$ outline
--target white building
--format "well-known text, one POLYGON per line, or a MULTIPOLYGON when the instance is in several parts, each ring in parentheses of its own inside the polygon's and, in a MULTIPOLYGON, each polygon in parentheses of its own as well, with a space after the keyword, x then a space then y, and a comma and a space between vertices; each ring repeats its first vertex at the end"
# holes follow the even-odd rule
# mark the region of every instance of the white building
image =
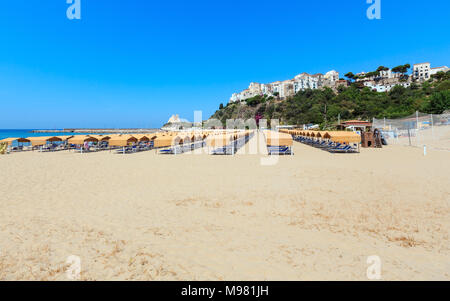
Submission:
POLYGON ((329 80, 331 82, 335 82, 339 80, 339 72, 335 71, 336 70, 332 70, 328 72, 324 75, 324 79, 327 80, 329 80))
POLYGON ((396 79, 398 79, 402 76, 400 75, 402 74, 393 72, 391 71, 393 70, 389 69, 385 71, 380 71, 378 75, 376 75, 368 77, 367 76, 368 73, 364 72, 357 73, 356 76, 359 76, 363 78, 359 78, 355 81, 360 82, 370 81, 377 80, 396 79))
POLYGON ((431 68, 430 63, 422 63, 420 64, 414 64, 413 67, 413 73, 412 75, 414 79, 424 81, 428 80, 432 77, 431 76, 436 74, 439 72, 446 72, 450 70, 447 66, 446 66, 431 68))
POLYGON ((254 96, 262 94, 261 93, 261 84, 253 82, 251 83, 250 84, 250 85, 248 89, 250 94, 254 96))
POLYGON ((284 98, 295 95, 294 88, 294 80, 285 80, 287 81, 283 81, 281 84, 280 98, 284 98))
POLYGON ((415 80, 422 80, 424 81, 430 79, 430 72, 431 70, 430 63, 422 63, 418 64, 414 64, 413 67, 413 73, 412 75, 415 80))
POLYGON ((412 84, 408 81, 409 82, 402 82, 387 84, 379 84, 374 81, 366 81, 365 83, 364 81, 364 86, 371 88, 372 90, 376 90, 378 92, 389 92, 393 87, 398 86, 402 86, 406 88, 410 86, 412 84))
POLYGON ((437 74, 439 72, 446 72, 450 70, 447 66, 441 66, 443 67, 439 67, 431 68, 430 71, 430 76, 437 74))
POLYGON ((273 95, 273 88, 271 84, 261 84, 261 90, 263 95, 273 95))
POLYGON ((399 73, 395 73, 390 69, 385 71, 380 71, 380 73, 379 77, 382 79, 387 79, 400 78, 401 74, 399 73))
POLYGON ((278 81, 267 84, 262 84, 251 82, 249 88, 239 93, 233 93, 229 101, 231 103, 244 101, 247 99, 258 95, 277 96, 283 99, 294 95, 300 91, 308 89, 317 89, 323 86, 334 86, 334 83, 339 80, 339 73, 333 70, 324 75, 319 73, 314 75, 311 75, 307 73, 302 73, 294 77, 294 79, 282 81, 278 81))
POLYGON ((281 90, 281 83, 282 82, 278 81, 270 84, 272 89, 272 95, 276 93, 279 94, 280 94, 281 90))
POLYGON ((294 82, 294 94, 307 89, 318 89, 319 85, 320 77, 316 75, 316 76, 308 74, 309 73, 303 73, 296 76, 295 75, 294 82))

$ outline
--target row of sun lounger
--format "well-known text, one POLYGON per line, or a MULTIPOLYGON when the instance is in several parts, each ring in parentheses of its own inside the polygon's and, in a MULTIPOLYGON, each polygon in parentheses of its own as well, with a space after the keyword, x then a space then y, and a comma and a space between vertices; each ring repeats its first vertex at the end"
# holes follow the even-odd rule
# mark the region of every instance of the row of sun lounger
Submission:
POLYGON ((289 134, 267 130, 264 133, 267 147, 268 155, 294 155, 292 148, 293 142, 292 136, 289 134))
POLYGON ((121 154, 130 154, 139 152, 148 151, 154 149, 153 143, 151 142, 147 144, 129 145, 131 146, 119 147, 115 147, 116 153, 121 154))
POLYGON ((213 155, 233 155, 241 148, 253 137, 254 133, 255 132, 252 132, 248 134, 250 135, 246 135, 235 140, 231 141, 231 143, 225 146, 219 147, 212 150, 211 153, 213 155))
POLYGON ((292 138, 296 141, 321 149, 328 151, 332 153, 357 153, 358 149, 348 144, 344 144, 336 142, 325 140, 314 139, 309 137, 295 136, 292 138))
POLYGON ((205 141, 197 141, 197 142, 186 144, 178 145, 163 149, 158 152, 161 154, 171 154, 175 155, 184 153, 192 151, 199 148, 203 148, 205 145, 205 141))

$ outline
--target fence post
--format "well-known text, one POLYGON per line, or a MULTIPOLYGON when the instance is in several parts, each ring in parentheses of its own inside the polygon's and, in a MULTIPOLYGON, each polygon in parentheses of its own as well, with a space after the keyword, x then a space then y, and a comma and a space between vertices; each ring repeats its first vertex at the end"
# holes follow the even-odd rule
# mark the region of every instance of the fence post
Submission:
POLYGON ((434 125, 433 118, 433 114, 430 114, 431 122, 432 137, 434 140, 434 125))
POLYGON ((419 122, 418 111, 416 111, 416 141, 418 147, 419 145, 419 122))
POLYGON ((409 142, 409 146, 411 146, 411 138, 410 129, 408 126, 408 134, 409 142))
POLYGON ((418 131, 419 127, 419 122, 418 115, 418 111, 416 111, 416 128, 418 131))

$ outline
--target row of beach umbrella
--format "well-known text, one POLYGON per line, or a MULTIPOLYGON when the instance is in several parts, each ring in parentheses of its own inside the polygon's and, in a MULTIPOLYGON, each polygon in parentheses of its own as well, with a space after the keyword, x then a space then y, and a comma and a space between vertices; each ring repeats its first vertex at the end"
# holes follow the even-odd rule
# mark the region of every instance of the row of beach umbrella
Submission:
POLYGON ((155 148, 168 147, 175 145, 190 143, 206 140, 210 146, 216 146, 225 143, 225 145, 232 141, 244 136, 249 135, 250 131, 237 131, 209 131, 187 132, 161 132, 149 134, 132 134, 92 135, 58 136, 52 136, 32 137, 22 138, 18 137, 14 138, 8 138, 0 140, 0 144, 4 143, 10 146, 15 142, 22 143, 29 143, 34 147, 43 146, 49 143, 64 143, 78 145, 83 145, 90 142, 96 143, 103 142, 108 142, 109 146, 113 146, 122 147, 142 142, 146 143, 152 141, 155 148))
POLYGON ((354 132, 346 131, 322 131, 300 130, 286 130, 284 129, 279 131, 294 136, 299 136, 313 138, 322 140, 324 139, 333 141, 333 142, 346 144, 355 143, 361 143, 361 137, 358 133, 354 132))

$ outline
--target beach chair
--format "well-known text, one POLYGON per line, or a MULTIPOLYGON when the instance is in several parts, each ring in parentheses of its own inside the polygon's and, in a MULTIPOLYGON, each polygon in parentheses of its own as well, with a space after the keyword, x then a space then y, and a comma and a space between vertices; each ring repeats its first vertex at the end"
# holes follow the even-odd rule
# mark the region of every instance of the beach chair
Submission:
POLYGON ((52 145, 46 144, 47 145, 43 145, 40 149, 39 151, 42 152, 51 152, 53 148, 52 145))
POLYGON ((335 147, 335 143, 331 141, 329 142, 325 142, 324 144, 317 146, 318 148, 322 149, 326 149, 335 147))
POLYGON ((268 154, 271 155, 293 155, 293 153, 290 147, 288 146, 268 146, 268 154))
POLYGON ((160 150, 159 153, 162 154, 170 154, 175 155, 184 153, 183 152, 183 148, 179 146, 175 146, 170 148, 160 150))
POLYGON ((161 154, 172 154, 174 153, 172 148, 168 148, 170 149, 163 149, 158 152, 161 154))
POLYGON ((358 151, 351 146, 349 145, 344 145, 342 146, 336 147, 328 149, 329 152, 334 153, 354 153, 358 151))
POLYGON ((311 145, 314 147, 320 148, 322 146, 326 144, 326 141, 316 141, 311 145))
POLYGON ((220 147, 215 149, 210 153, 213 155, 233 155, 234 153, 233 147, 229 146, 224 146, 226 147, 220 147))

